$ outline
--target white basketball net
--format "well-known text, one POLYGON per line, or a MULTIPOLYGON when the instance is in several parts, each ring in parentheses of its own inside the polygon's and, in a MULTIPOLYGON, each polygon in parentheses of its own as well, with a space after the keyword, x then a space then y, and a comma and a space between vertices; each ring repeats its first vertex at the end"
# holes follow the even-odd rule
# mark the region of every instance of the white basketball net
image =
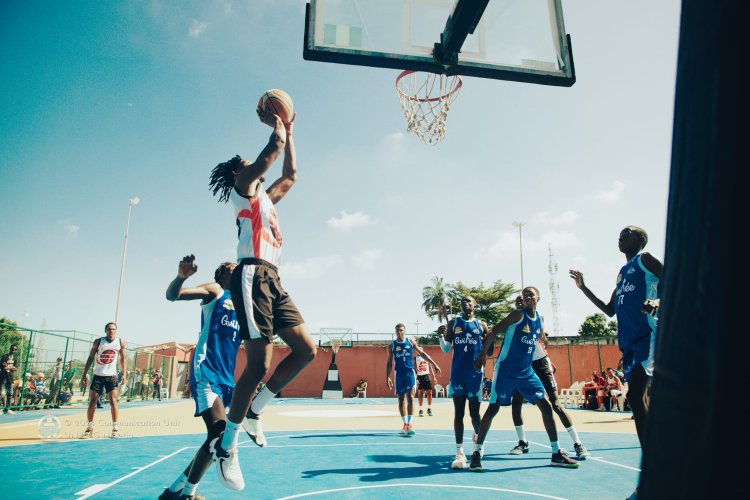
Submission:
POLYGON ((401 72, 396 81, 396 88, 401 106, 407 122, 407 131, 416 135, 426 143, 432 145, 439 143, 445 135, 446 121, 451 104, 459 94, 462 82, 458 75, 450 76, 424 72, 407 71, 401 72))

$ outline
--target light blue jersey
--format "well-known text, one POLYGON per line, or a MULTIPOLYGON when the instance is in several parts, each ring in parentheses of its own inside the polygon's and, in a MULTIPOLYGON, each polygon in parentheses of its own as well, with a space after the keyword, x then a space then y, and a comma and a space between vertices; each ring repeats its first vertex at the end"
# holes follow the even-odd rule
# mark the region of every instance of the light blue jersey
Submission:
POLYGON ((241 341, 238 334, 239 327, 230 293, 224 289, 222 294, 207 304, 202 304, 202 314, 201 318, 202 326, 198 342, 195 348, 190 376, 191 389, 194 389, 197 381, 201 381, 214 386, 235 387, 234 374, 236 358, 241 341))
POLYGON ((526 376, 533 372, 531 365, 536 344, 542 332, 542 317, 537 311, 535 317, 531 318, 524 309, 522 311, 523 317, 517 322, 509 326, 506 331, 501 350, 496 362, 502 372, 507 376, 514 377, 526 376))
POLYGON ((644 301, 658 298, 658 290, 659 278, 644 267, 641 261, 642 254, 638 254, 625 264, 621 269, 617 277, 615 296, 615 309, 618 325, 618 344, 621 351, 625 351, 632 345, 637 343, 645 338, 655 337, 657 325, 655 318, 642 312, 644 301))

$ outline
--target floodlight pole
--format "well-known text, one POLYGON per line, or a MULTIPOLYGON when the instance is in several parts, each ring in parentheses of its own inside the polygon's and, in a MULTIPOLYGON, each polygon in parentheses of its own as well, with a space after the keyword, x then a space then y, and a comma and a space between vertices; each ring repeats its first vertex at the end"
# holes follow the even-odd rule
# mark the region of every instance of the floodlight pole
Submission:
POLYGON ((117 323, 119 311, 119 305, 122 286, 124 273, 124 268, 127 246, 129 226, 131 218, 131 211, 133 206, 137 205, 141 200, 137 197, 129 199, 129 204, 128 215, 124 239, 124 245, 122 257, 121 266, 120 276, 117 294, 116 307, 114 322, 117 323))
POLYGON ((521 282, 521 289, 523 290, 524 286, 523 267, 523 262, 522 239, 522 227, 527 224, 520 222, 513 222, 512 225, 518 228, 519 232, 519 240, 520 260, 521 282))
POLYGON ((416 335, 418 335, 419 331, 418 329, 420 324, 421 324, 418 319, 414 324, 416 328, 416 335))

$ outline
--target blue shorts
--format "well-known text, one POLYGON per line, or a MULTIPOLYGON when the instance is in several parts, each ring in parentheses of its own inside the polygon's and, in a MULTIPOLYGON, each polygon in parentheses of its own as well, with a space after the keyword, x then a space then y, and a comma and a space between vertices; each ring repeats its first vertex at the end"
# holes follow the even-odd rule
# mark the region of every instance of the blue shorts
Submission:
POLYGON ((396 372, 395 377, 395 388, 397 394, 403 394, 408 392, 412 390, 416 384, 416 376, 414 370, 406 370, 402 372, 396 372))
POLYGON ((498 403, 502 406, 510 406, 513 393, 517 390, 528 402, 533 403, 538 399, 543 399, 545 394, 544 386, 538 376, 529 368, 528 373, 512 377, 503 374, 502 370, 498 370, 500 365, 497 362, 495 372, 489 403, 498 403))
POLYGON ((640 364, 648 376, 653 376, 653 367, 655 336, 653 333, 652 335, 643 337, 632 344, 622 351, 623 357, 623 370, 626 381, 630 381, 630 374, 635 367, 640 364))
POLYGON ((234 389, 234 387, 218 384, 213 384, 203 381, 196 381, 195 386, 191 386, 191 393, 196 405, 196 410, 194 416, 198 417, 204 412, 212 407, 217 398, 221 397, 225 409, 228 413, 234 389))
POLYGON ((451 379, 448 385, 448 397, 459 396, 464 396, 470 399, 478 399, 481 395, 481 390, 483 382, 483 376, 482 372, 478 372, 476 376, 467 380, 457 380, 451 379))

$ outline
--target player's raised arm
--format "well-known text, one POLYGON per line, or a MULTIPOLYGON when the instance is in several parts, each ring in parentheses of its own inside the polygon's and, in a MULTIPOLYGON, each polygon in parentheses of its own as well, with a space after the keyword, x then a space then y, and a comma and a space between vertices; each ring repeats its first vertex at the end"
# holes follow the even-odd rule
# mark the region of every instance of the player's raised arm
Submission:
POLYGON ((284 197, 294 184, 296 180, 296 157, 293 139, 293 131, 294 121, 296 117, 296 112, 290 122, 285 125, 287 136, 284 152, 284 160, 281 177, 274 182, 266 191, 272 202, 276 204, 284 197))
POLYGON ((287 139, 286 128, 279 116, 258 108, 256 111, 261 121, 274 129, 267 144, 253 163, 243 160, 235 179, 235 187, 239 193, 245 196, 252 196, 255 194, 250 192, 252 185, 265 174, 284 149, 287 139))
POLYGON ((195 263, 195 256, 191 254, 184 257, 178 265, 178 271, 176 276, 169 285, 166 292, 166 298, 171 301, 184 300, 192 300, 201 299, 204 303, 208 303, 221 293, 221 287, 216 283, 208 283, 195 287, 183 288, 183 284, 185 280, 197 272, 197 266, 195 263))
POLYGON ((595 296, 593 292, 585 285, 583 274, 580 270, 570 269, 569 272, 570 277, 575 281, 576 285, 592 303, 598 307, 603 312, 610 317, 614 316, 615 312, 615 308, 614 304, 616 291, 613 290, 609 303, 605 304, 602 300, 595 296))

